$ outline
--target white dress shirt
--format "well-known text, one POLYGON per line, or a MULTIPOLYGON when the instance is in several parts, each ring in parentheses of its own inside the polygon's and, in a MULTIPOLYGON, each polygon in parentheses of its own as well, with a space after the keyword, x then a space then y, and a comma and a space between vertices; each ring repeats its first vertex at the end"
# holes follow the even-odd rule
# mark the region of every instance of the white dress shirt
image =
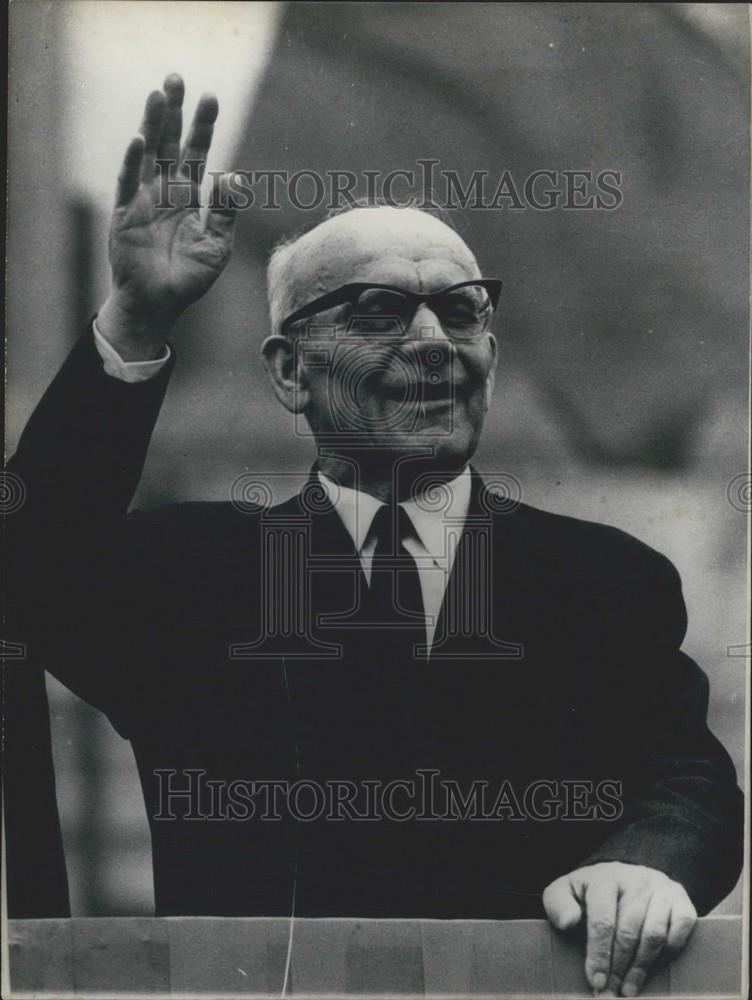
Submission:
POLYGON ((165 352, 164 356, 155 360, 134 362, 125 362, 116 350, 104 337, 99 330, 95 318, 93 326, 95 344, 103 363, 104 371, 110 376, 125 382, 134 383, 148 380, 156 376, 170 357, 170 350, 169 345, 165 345, 165 352))
MULTIPOLYGON (((420 581, 426 619, 427 641, 430 650, 458 544, 468 512, 471 492, 471 473, 467 466, 459 476, 421 497, 400 503, 409 517, 415 533, 401 541, 405 549, 415 559, 420 581)), ((366 579, 370 583, 371 568, 377 541, 371 529, 377 511, 384 504, 370 494, 336 484, 320 471, 318 477, 329 498, 353 541, 366 579)))
MULTIPOLYGON (((404 501, 401 505, 409 517, 415 533, 401 541, 407 552, 415 559, 420 581, 426 618, 427 640, 430 650, 458 544, 469 508, 471 489, 471 472, 467 467, 456 478, 417 498, 404 501)), ((377 542, 371 530, 376 511, 384 504, 370 494, 339 485, 319 471, 318 477, 330 501, 340 517, 353 542, 367 580, 370 584, 371 566, 377 542)), ((95 320, 93 326, 95 343, 107 374, 120 380, 132 383, 145 381, 157 375, 170 356, 169 345, 163 358, 141 362, 125 362, 99 331, 95 320)))

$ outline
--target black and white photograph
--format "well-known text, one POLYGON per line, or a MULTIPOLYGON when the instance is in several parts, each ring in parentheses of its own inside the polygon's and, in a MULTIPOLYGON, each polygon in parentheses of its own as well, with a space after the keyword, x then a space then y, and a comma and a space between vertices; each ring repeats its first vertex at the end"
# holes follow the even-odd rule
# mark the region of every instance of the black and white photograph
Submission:
POLYGON ((748 996, 750 621, 750 6, 738 3, 234 2, 202 0, 14 0, 9 7, 2 599, 2 997, 744 997, 748 996))

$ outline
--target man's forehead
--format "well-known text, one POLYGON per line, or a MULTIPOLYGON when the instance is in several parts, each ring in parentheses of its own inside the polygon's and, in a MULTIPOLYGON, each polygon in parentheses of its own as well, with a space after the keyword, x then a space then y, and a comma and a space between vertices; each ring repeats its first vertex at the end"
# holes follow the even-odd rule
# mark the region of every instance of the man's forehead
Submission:
POLYGON ((470 250, 458 234, 435 216, 413 209, 382 207, 357 209, 328 220, 302 237, 295 245, 289 263, 295 287, 295 299, 305 300, 355 280, 381 280, 398 281, 402 271, 406 280, 420 270, 421 264, 430 262, 433 270, 438 262, 445 262, 447 271, 458 274, 457 280, 477 274, 477 266, 470 250))

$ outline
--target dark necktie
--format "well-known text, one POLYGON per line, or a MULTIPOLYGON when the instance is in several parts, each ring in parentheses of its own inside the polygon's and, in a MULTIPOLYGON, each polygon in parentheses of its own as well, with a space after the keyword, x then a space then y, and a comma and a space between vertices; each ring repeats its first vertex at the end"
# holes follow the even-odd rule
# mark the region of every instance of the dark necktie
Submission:
POLYGON ((402 506, 383 505, 377 513, 370 530, 377 542, 372 561, 370 583, 366 600, 367 621, 374 623, 375 640, 386 655, 397 657, 403 662, 412 659, 415 646, 424 646, 426 641, 425 614, 419 575, 415 560, 404 547, 404 539, 414 533, 412 522, 402 506))

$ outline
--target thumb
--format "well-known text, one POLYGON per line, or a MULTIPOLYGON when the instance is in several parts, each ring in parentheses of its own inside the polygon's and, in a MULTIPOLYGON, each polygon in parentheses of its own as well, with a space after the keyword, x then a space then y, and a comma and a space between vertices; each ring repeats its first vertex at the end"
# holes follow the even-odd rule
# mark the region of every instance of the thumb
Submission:
POLYGON ((582 916, 582 908, 576 897, 568 876, 564 876, 555 880, 543 892, 543 904, 549 920, 558 930, 567 931, 577 926, 582 916))

